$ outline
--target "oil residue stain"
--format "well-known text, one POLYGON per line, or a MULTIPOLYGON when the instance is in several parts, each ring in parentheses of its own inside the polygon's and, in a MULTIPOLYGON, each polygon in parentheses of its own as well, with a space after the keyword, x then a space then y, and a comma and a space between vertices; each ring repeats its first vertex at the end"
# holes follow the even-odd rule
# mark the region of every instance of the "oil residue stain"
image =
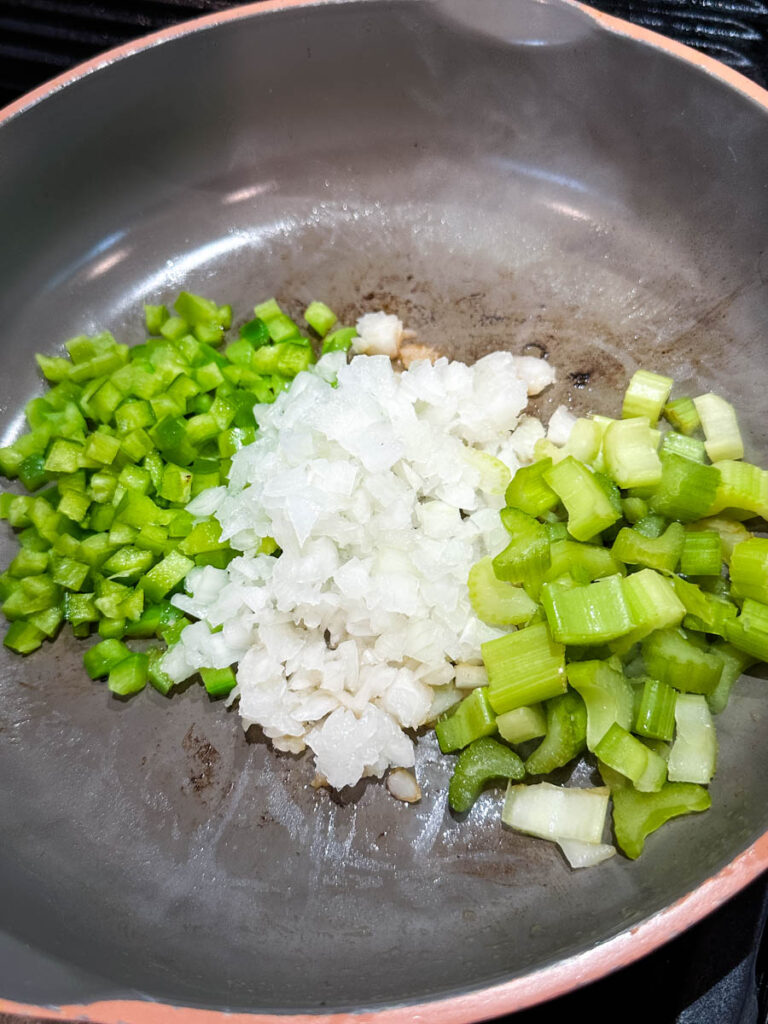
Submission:
POLYGON ((201 794, 214 784, 220 760, 220 755, 217 749, 207 740, 196 733, 194 726, 190 726, 182 741, 182 747, 188 758, 188 776, 182 785, 182 789, 201 794))

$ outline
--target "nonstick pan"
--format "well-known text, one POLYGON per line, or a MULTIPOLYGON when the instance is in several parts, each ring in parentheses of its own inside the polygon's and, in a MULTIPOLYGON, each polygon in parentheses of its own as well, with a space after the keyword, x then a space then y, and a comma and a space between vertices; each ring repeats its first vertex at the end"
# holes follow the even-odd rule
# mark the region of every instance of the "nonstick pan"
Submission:
MULTIPOLYGON (((545 417, 559 403, 616 415, 627 377, 639 365, 669 374, 693 393, 714 389, 737 404, 752 461, 768 459, 765 394, 768 383, 768 95, 708 59, 562 0, 352 0, 304 4, 287 1, 237 9, 170 30, 102 57, 9 107, 0 118, 0 443, 17 436, 26 399, 41 392, 32 353, 55 352, 68 336, 107 327, 126 342, 142 340, 141 303, 170 301, 182 286, 231 303, 242 320, 255 302, 274 294, 295 314, 311 297, 325 299, 344 319, 377 307, 399 314, 423 341, 466 360, 496 348, 546 355, 558 367, 558 383, 536 406, 545 417)), ((206 1022, 268 1019, 467 1022, 529 1005, 593 979, 655 948, 742 887, 768 864, 768 707, 765 680, 745 678, 719 723, 720 759, 709 813, 675 821, 651 839, 639 862, 617 857, 595 869, 571 872, 553 845, 501 831, 497 793, 487 793, 463 823, 447 812, 445 794, 451 765, 427 735, 418 742, 419 805, 396 804, 378 783, 335 794, 313 789, 310 759, 276 754, 196 686, 168 701, 153 690, 122 703, 82 672, 80 642, 63 637, 27 658, 0 655, 0 1009, 106 1022, 206 1022)), ((0 555, 9 560, 13 538, 4 530, 0 555)))

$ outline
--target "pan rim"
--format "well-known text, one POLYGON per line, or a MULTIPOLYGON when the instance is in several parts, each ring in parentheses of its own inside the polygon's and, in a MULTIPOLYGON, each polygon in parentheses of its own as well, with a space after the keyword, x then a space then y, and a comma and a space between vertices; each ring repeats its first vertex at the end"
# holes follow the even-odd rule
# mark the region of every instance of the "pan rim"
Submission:
MULTIPOLYGON (((281 1014, 210 1010, 146 1000, 112 999, 51 1007, 17 1002, 0 997, 0 1013, 66 1021, 91 1021, 95 1024, 279 1024, 423 1024, 426 1020, 441 1024, 466 1024, 518 1011, 561 996, 629 965, 663 946, 728 901, 768 868, 768 831, 719 871, 673 903, 633 927, 607 939, 592 948, 525 975, 467 993, 427 1001, 358 1012, 281 1014)), ((67 86, 117 62, 170 41, 229 22, 298 7, 316 7, 367 2, 363 0, 262 0, 189 20, 115 47, 66 71, 0 109, 0 128, 67 86)), ((560 4, 574 8, 606 30, 662 52, 713 77, 768 112, 768 91, 715 59, 657 33, 586 6, 578 0, 554 0, 560 4)))

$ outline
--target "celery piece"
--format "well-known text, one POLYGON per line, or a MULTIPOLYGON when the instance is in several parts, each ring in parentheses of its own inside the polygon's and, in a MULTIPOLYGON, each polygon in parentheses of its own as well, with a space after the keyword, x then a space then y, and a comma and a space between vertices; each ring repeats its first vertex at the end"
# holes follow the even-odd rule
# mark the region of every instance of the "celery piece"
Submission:
MULTIPOLYGON (((470 602, 475 613, 482 621, 494 626, 517 625, 527 623, 536 611, 536 604, 528 595, 524 589, 498 579, 494 571, 494 560, 490 557, 486 557, 474 565, 470 571, 468 579, 468 587, 470 602)), ((191 536, 179 546, 184 554, 198 554, 189 550, 191 536)), ((216 522, 216 534, 220 535, 220 528, 216 522)))
POLYGON ((640 369, 633 374, 624 396, 622 408, 622 418, 626 420, 631 418, 644 417, 648 420, 651 426, 655 427, 660 416, 668 400, 673 383, 672 378, 653 373, 640 369))
POLYGON ((593 660, 570 663, 566 669, 569 684, 580 694, 586 706, 587 718, 586 743, 592 752, 613 723, 617 723, 626 729, 630 728, 632 723, 634 698, 632 686, 622 673, 605 662, 593 660))
POLYGON ((356 328, 350 327, 342 327, 329 334, 324 338, 321 350, 323 355, 335 351, 348 351, 355 337, 357 337, 357 332, 356 328))
MULTIPOLYGON (((734 546, 732 550, 730 562, 730 577, 732 594, 738 598, 751 598, 768 604, 768 538, 753 537, 734 546)), ((697 536, 709 536, 707 532, 697 536)))
POLYGON ((514 632, 482 644, 482 656, 489 676, 488 698, 495 714, 502 714, 515 708, 535 703, 564 692, 567 686, 564 658, 564 647, 554 642, 546 624, 542 622, 527 626, 514 632))
POLYGON ((555 509, 559 503, 559 497, 549 486, 544 479, 544 475, 552 466, 552 459, 545 458, 529 466, 524 466, 517 470, 506 489, 505 498, 507 506, 518 509, 531 517, 538 517, 555 509))
POLYGON ((138 692, 145 687, 148 680, 148 659, 145 653, 134 653, 119 663, 109 671, 107 684, 109 689, 118 696, 128 696, 138 692))
POLYGON ((483 737, 473 742, 461 752, 457 760, 449 785, 449 804, 454 811, 461 813, 469 811, 487 784, 499 780, 522 779, 525 773, 524 765, 518 755, 502 744, 488 737, 483 737))
POLYGON ((623 564, 607 549, 598 545, 578 543, 572 540, 564 539, 551 542, 550 549, 550 566, 545 575, 545 582, 552 582, 570 573, 575 579, 582 578, 586 582, 617 574, 624 574, 625 570, 623 564))
POLYGON ((694 619, 701 632, 715 633, 721 636, 725 636, 725 624, 727 620, 736 618, 738 608, 729 600, 704 591, 698 586, 677 576, 674 580, 675 592, 685 607, 687 613, 685 623, 690 618, 694 619))
POLYGON ((696 646, 677 629, 664 629, 657 631, 643 641, 642 647, 643 655, 648 672, 651 677, 665 682, 679 690, 707 695, 715 689, 720 678, 723 665, 722 659, 713 650, 705 651, 696 646))
POLYGON ((698 785, 687 783, 669 782, 656 793, 642 793, 628 787, 612 789, 614 829, 618 845, 629 858, 636 859, 642 853, 646 838, 672 818, 688 813, 705 811, 711 806, 711 799, 706 789, 698 785))
POLYGON ((692 399, 688 397, 682 397, 668 402, 664 409, 664 416, 674 429, 687 436, 692 435, 701 426, 698 413, 692 399))
POLYGON ((716 467, 702 465, 672 453, 663 453, 661 457, 662 469, 661 481, 651 496, 649 503, 651 510, 672 519, 687 522, 701 518, 711 512, 717 494, 720 481, 720 472, 716 467))
POLYGON ((717 741, 711 713, 704 696, 693 694, 680 694, 677 699, 675 710, 675 739, 670 752, 668 766, 669 781, 708 784, 715 774, 717 754, 717 741))
POLYGON ((620 515, 595 479, 591 471, 570 455, 561 462, 545 471, 543 475, 545 481, 559 497, 568 512, 568 530, 575 539, 585 541, 601 532, 619 519, 620 515))
POLYGON ((673 431, 671 431, 664 435, 661 452, 676 454, 695 462, 703 464, 707 463, 707 454, 704 442, 673 431))
POLYGON ((641 688, 632 731, 646 738, 669 741, 673 739, 675 723, 675 710, 677 695, 676 691, 666 683, 646 677, 641 688))
POLYGON ((719 472, 719 480, 716 493, 709 508, 701 515, 714 515, 724 511, 737 510, 743 513, 749 513, 766 518, 768 514, 768 472, 754 465, 736 460, 720 460, 713 468, 719 472))
POLYGON ((234 670, 230 667, 216 669, 212 668, 201 668, 200 674, 207 693, 212 697, 217 698, 225 696, 230 693, 236 684, 236 679, 234 670))
POLYGON ((656 792, 662 788, 666 779, 667 768, 666 763, 662 757, 615 721, 597 744, 594 752, 599 759, 611 768, 630 779, 639 792, 656 792))
POLYGON ((761 661, 768 661, 768 606, 751 598, 746 598, 743 603, 741 614, 735 619, 728 619, 724 625, 725 639, 739 649, 761 661))
POLYGON ((546 713, 542 704, 538 703, 517 708, 496 717, 496 723, 499 735, 508 742, 514 744, 521 744, 544 736, 547 730, 546 713))
POLYGON ((625 519, 631 524, 635 524, 648 514, 648 504, 644 499, 637 497, 629 497, 622 499, 622 512, 625 519))
POLYGON ((611 549, 613 556, 621 562, 638 565, 664 572, 672 573, 677 568, 683 549, 685 538, 685 531, 682 525, 676 522, 669 524, 662 536, 655 538, 646 537, 636 529, 625 527, 620 530, 611 549))
POLYGON ((716 531, 720 537, 723 561, 729 566, 733 551, 736 545, 750 538, 752 534, 739 522, 720 517, 709 517, 687 525, 686 530, 691 531, 716 531))
POLYGON ((646 418, 636 417, 612 422, 606 430, 603 441, 603 455, 607 472, 620 488, 654 487, 661 481, 662 467, 657 450, 657 441, 655 433, 650 427, 646 418))
POLYGON ((448 716, 439 720, 434 728, 442 753, 448 753, 465 747, 475 740, 493 734, 496 730, 494 712, 488 700, 486 688, 476 688, 453 709, 448 716))
POLYGON ((525 833, 560 842, 572 840, 588 845, 595 846, 601 842, 604 831, 610 793, 606 787, 586 789, 559 787, 546 782, 530 785, 513 785, 509 782, 501 819, 505 825, 525 833))
POLYGON ((583 751, 586 745, 587 713, 584 702, 579 694, 572 690, 568 691, 547 701, 545 706, 547 723, 547 731, 541 743, 525 761, 526 772, 533 775, 546 774, 566 764, 583 751))
POLYGON ((544 574, 550 565, 550 546, 545 527, 532 517, 514 508, 503 509, 502 520, 507 531, 512 535, 512 539, 505 549, 492 559, 493 570, 498 580, 509 583, 525 585, 533 595, 537 596, 544 574))
POLYGON ((31 653, 40 647, 45 637, 45 633, 31 622, 21 620, 12 622, 4 637, 3 645, 16 653, 24 655, 31 653))
POLYGON ((311 301, 304 313, 304 317, 307 322, 316 332, 320 338, 324 338, 337 321, 336 314, 326 305, 319 301, 311 301))
POLYGON ((625 599, 621 576, 615 575, 584 586, 571 587, 557 582, 544 584, 541 593, 541 601, 554 639, 560 643, 578 645, 592 645, 601 644, 627 634, 635 627, 625 599))
MULTIPOLYGON (((680 558, 680 571, 687 576, 720 575, 722 564, 722 545, 719 533, 710 529, 709 531, 688 531, 685 535, 682 552, 680 558)), ((766 596, 768 596, 768 587, 766 587, 766 596)))
POLYGON ((723 667, 720 679, 715 689, 706 695, 707 702, 712 714, 718 714, 724 710, 728 703, 732 688, 741 675, 758 660, 751 655, 738 649, 729 643, 722 641, 713 645, 713 649, 723 661, 723 667))
POLYGON ((694 404, 704 432, 706 453, 712 462, 728 459, 738 460, 744 456, 744 447, 733 406, 721 397, 709 392, 694 399, 694 404))
POLYGON ((132 654, 130 650, 117 639, 107 639, 98 643, 83 654, 83 663, 86 671, 92 680, 106 676, 118 665, 132 654))

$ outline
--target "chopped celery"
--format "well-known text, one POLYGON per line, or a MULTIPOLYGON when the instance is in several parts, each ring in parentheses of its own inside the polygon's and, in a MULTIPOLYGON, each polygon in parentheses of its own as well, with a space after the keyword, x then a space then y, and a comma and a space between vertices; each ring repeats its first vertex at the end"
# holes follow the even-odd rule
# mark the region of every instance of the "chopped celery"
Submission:
POLYGON ((494 573, 499 580, 514 584, 523 584, 534 597, 538 594, 544 575, 550 564, 550 544, 544 526, 532 517, 516 509, 508 508, 503 511, 503 521, 506 528, 513 538, 504 550, 492 559, 494 573))
POLYGON ((496 723, 499 735, 508 742, 514 744, 521 744, 530 740, 543 737, 547 732, 546 713, 541 703, 516 708, 497 716, 496 723))
POLYGON ((521 467, 514 475, 506 490, 505 499, 509 507, 518 509, 530 516, 537 517, 556 509, 560 499, 544 479, 544 474, 552 467, 552 460, 545 458, 529 466, 521 467))
POLYGON ((664 572, 672 573, 676 570, 683 551, 685 539, 685 530, 681 524, 674 522, 669 524, 661 536, 654 538, 645 536, 636 529, 625 527, 620 530, 611 549, 615 558, 621 562, 638 565, 664 572))
POLYGON ((670 781, 706 784, 710 782, 715 772, 717 753, 717 743, 712 716, 705 697, 694 694, 680 694, 677 698, 675 709, 675 739, 670 752, 668 766, 668 776, 670 781))
MULTIPOLYGON (((474 565, 470 571, 468 581, 468 590, 471 603, 477 617, 490 625, 498 626, 523 624, 529 621, 538 607, 524 589, 498 579, 494 571, 494 559, 486 557, 474 565)), ((187 549, 183 545, 180 549, 186 553, 187 549)))
POLYGON ((558 496, 568 512, 568 530, 575 539, 583 541, 588 540, 601 532, 620 518, 621 512, 616 510, 590 470, 570 455, 557 465, 552 467, 543 474, 546 482, 558 496))
POLYGON ((720 575, 722 564, 722 544, 719 532, 712 530, 686 531, 680 561, 680 572, 687 576, 720 575))
MULTIPOLYGON (((730 577, 733 596, 741 598, 751 598, 768 604, 768 539, 753 537, 734 546, 730 561, 730 577)), ((697 536, 709 536, 708 532, 697 536)))
POLYGON ((628 857, 635 860, 642 853, 646 838, 672 818, 685 814, 707 810, 712 803, 708 791, 701 786, 689 783, 669 782, 653 793, 638 792, 630 787, 611 789, 613 804, 613 819, 617 843, 628 857))
POLYGON ((435 730, 442 752, 446 753, 466 747, 475 740, 496 732, 495 716, 488 700, 486 688, 476 688, 454 708, 447 717, 438 721, 435 730))
POLYGON ((665 682, 683 692, 710 694, 715 688, 720 678, 723 665, 722 659, 713 651, 703 650, 687 639, 679 629, 666 629, 657 631, 643 641, 642 649, 646 667, 651 677, 665 682))
POLYGON ((526 760, 525 769, 530 774, 546 774, 566 764, 584 750, 586 744, 587 714, 584 702, 579 694, 572 690, 568 691, 547 701, 545 706, 547 726, 545 735, 541 743, 526 760))
POLYGON ((704 431, 706 452, 712 462, 728 459, 740 460, 744 454, 744 447, 733 406, 719 396, 709 393, 693 399, 694 405, 704 431))
POLYGON ((457 760, 449 786, 449 802, 452 809, 457 812, 462 813, 470 810, 485 786, 492 781, 524 778, 525 770, 523 764, 518 755, 502 744, 488 737, 477 739, 463 750, 457 760))
POLYGON ((654 679, 646 678, 643 683, 638 706, 634 718, 633 731, 646 738, 668 741, 673 740, 675 721, 676 691, 666 683, 654 679))
POLYGON ((664 415, 667 420, 675 429, 688 436, 692 435, 701 426, 699 416, 693 400, 688 397, 682 397, 668 402, 664 409, 664 415))
POLYGON ((606 430, 603 441, 603 453, 606 471, 620 488, 634 488, 655 487, 662 479, 662 465, 657 451, 658 443, 657 432, 653 431, 644 417, 637 417, 612 422, 606 430))
POLYGON ((491 706, 496 714, 502 714, 515 708, 538 702, 564 692, 567 687, 563 646, 554 642, 546 623, 537 623, 482 644, 482 656, 489 676, 488 697, 491 706))
POLYGON ((531 785, 508 785, 502 816, 503 824, 523 832, 545 839, 574 840, 591 844, 600 844, 603 835, 610 793, 606 787, 587 789, 559 787, 546 782, 531 785))
POLYGON ((597 645, 626 635, 633 629, 634 623, 626 601, 620 575, 614 575, 583 586, 571 586, 561 583, 545 583, 542 588, 541 601, 554 639, 561 643, 575 645, 597 645))
POLYGON ((720 481, 720 472, 716 467, 701 465, 679 455, 664 452, 661 457, 662 469, 661 481, 650 498, 649 504, 652 511, 659 513, 670 519, 686 522, 698 519, 712 512, 720 481))
POLYGON ((617 723, 614 722, 595 747, 594 753, 602 762, 631 780, 639 792, 656 792, 661 789, 666 779, 667 767, 663 758, 617 723))
POLYGON ((654 428, 668 400, 673 383, 671 378, 640 369, 633 374, 625 394, 622 409, 622 418, 626 419, 638 417, 645 417, 654 428))
POLYGON ((606 662, 598 661, 583 661, 569 664, 567 668, 568 683, 581 695, 586 707, 587 719, 586 741, 589 749, 594 751, 597 745, 613 723, 617 723, 627 730, 631 727, 633 715, 633 693, 631 685, 622 673, 606 662))

